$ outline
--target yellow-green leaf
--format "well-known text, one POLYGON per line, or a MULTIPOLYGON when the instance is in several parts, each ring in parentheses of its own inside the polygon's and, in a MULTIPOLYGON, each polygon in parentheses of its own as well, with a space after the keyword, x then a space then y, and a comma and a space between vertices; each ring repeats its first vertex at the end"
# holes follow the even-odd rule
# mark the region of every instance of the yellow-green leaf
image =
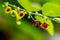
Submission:
POLYGON ((46 19, 39 16, 36 16, 34 17, 42 23, 44 23, 45 22, 49 24, 48 28, 45 29, 49 34, 53 36, 54 34, 54 27, 52 22, 50 21, 52 20, 47 19, 46 21, 46 19))
POLYGON ((22 8, 23 6, 28 12, 32 11, 36 11, 40 10, 40 6, 35 7, 37 6, 32 6, 30 1, 28 0, 16 0, 18 1, 21 6, 22 4, 22 8))
POLYGON ((59 16, 60 18, 60 5, 59 5, 55 3, 47 3, 43 5, 42 9, 43 15, 52 17, 56 17, 59 16))

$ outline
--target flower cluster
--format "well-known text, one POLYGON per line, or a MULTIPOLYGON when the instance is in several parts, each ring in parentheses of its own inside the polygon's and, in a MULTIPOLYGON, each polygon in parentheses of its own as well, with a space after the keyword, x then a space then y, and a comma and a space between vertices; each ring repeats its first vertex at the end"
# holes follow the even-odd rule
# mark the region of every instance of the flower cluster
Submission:
MULTIPOLYGON (((32 18, 33 21, 34 21, 33 26, 37 26, 37 25, 44 29, 47 28, 49 26, 49 24, 45 22, 44 23, 39 24, 39 20, 34 19, 32 15, 37 15, 38 14, 39 15, 38 12, 32 13, 32 12, 28 12, 28 13, 25 10, 20 8, 20 7, 17 7, 15 5, 12 5, 7 2, 7 3, 4 4, 3 7, 5 7, 5 12, 6 14, 11 14, 12 17, 16 17, 16 22, 19 26, 21 23, 20 19, 22 19, 25 16, 25 14, 28 14, 29 13, 29 15, 28 18, 32 18), (31 15, 31 14, 33 14, 31 15)), ((41 16, 43 17, 43 15, 40 15, 41 16)))
POLYGON ((14 5, 12 5, 7 2, 7 4, 6 2, 3 6, 5 9, 5 13, 7 14, 11 14, 12 17, 16 17, 16 23, 20 25, 21 23, 22 22, 18 20, 22 19, 25 15, 26 14, 25 10, 21 9, 22 8, 17 7, 14 5))
POLYGON ((34 19, 32 15, 37 15, 41 17, 45 17, 44 18, 56 21, 58 19, 54 18, 51 18, 43 15, 37 12, 33 13, 34 12, 30 12, 26 13, 28 12, 23 9, 14 5, 12 5, 7 2, 7 4, 6 2, 3 6, 5 9, 5 13, 7 14, 11 14, 12 17, 16 17, 16 22, 19 26, 21 23, 20 19, 21 19, 26 15, 24 14, 29 14, 28 18, 32 18, 33 22, 34 20, 33 26, 37 26, 38 24, 41 28, 45 29, 48 28, 49 24, 49 23, 44 22, 44 23, 39 24, 39 20, 34 19))
POLYGON ((48 28, 49 24, 46 22, 39 24, 39 20, 34 20, 33 26, 37 26, 37 25, 41 28, 45 29, 48 28))

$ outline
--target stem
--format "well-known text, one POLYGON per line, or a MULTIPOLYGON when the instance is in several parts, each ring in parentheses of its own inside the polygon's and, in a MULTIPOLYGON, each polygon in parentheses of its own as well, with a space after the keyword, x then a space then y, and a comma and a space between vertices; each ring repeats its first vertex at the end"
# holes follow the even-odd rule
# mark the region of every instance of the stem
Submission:
POLYGON ((57 19, 55 18, 51 18, 43 15, 39 13, 30 13, 33 15, 39 16, 47 19, 55 21, 59 23, 60 23, 60 22, 57 21, 60 21, 58 17, 57 19))
MULTIPOLYGON (((29 13, 31 17, 34 21, 34 19, 31 15, 32 14, 32 15, 36 15, 47 19, 55 21, 59 23, 60 23, 60 18, 52 18, 45 16, 40 13, 36 12, 36 13, 31 13, 33 12, 29 13)), ((8 3, 5 3, 5 5, 9 5, 13 7, 19 9, 17 10, 21 10, 26 11, 26 10, 16 6, 8 3)))

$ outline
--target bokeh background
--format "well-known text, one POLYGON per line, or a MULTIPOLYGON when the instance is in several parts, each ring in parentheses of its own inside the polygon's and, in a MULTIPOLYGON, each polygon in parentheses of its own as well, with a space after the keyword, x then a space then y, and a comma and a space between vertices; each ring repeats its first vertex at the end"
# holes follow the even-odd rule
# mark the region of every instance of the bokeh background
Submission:
MULTIPOLYGON (((60 40, 60 24, 53 21, 52 21, 54 25, 54 32, 55 32, 54 36, 49 35, 47 31, 43 29, 42 29, 39 27, 34 27, 32 26, 33 22, 33 20, 31 19, 26 18, 29 16, 27 15, 21 20, 22 22, 23 23, 19 26, 18 27, 15 21, 17 21, 15 19, 17 18, 14 18, 9 15, 4 14, 3 10, 4 9, 0 7, 0 40, 60 40)), ((42 6, 47 2, 51 2, 49 1, 53 2, 60 3, 60 0, 28 0, 33 3, 37 3, 42 6)), ((18 2, 17 0, 0 0, 1 1, 2 1, 1 3, 0 1, 0 5, 2 2, 9 2, 11 4, 18 6, 22 8, 23 8, 18 2)))

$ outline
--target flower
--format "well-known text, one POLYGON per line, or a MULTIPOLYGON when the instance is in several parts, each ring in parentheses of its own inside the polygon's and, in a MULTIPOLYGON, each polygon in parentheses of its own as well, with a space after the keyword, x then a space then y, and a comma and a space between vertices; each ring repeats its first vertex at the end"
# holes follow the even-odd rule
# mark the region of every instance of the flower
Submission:
POLYGON ((11 16, 15 17, 17 15, 17 11, 13 10, 12 10, 10 14, 11 14, 11 16))
POLYGON ((9 13, 13 10, 12 9, 11 7, 7 7, 5 10, 5 13, 9 13))
POLYGON ((39 22, 38 20, 34 20, 33 26, 37 26, 39 22))
POLYGON ((17 21, 17 24, 20 25, 21 25, 21 21, 17 21))
POLYGON ((49 24, 45 22, 41 24, 40 27, 44 29, 46 29, 49 25, 49 24))
POLYGON ((5 6, 8 6, 10 4, 7 2, 5 2, 5 6))
POLYGON ((25 16, 26 12, 22 11, 19 11, 18 14, 18 19, 21 19, 25 16))

